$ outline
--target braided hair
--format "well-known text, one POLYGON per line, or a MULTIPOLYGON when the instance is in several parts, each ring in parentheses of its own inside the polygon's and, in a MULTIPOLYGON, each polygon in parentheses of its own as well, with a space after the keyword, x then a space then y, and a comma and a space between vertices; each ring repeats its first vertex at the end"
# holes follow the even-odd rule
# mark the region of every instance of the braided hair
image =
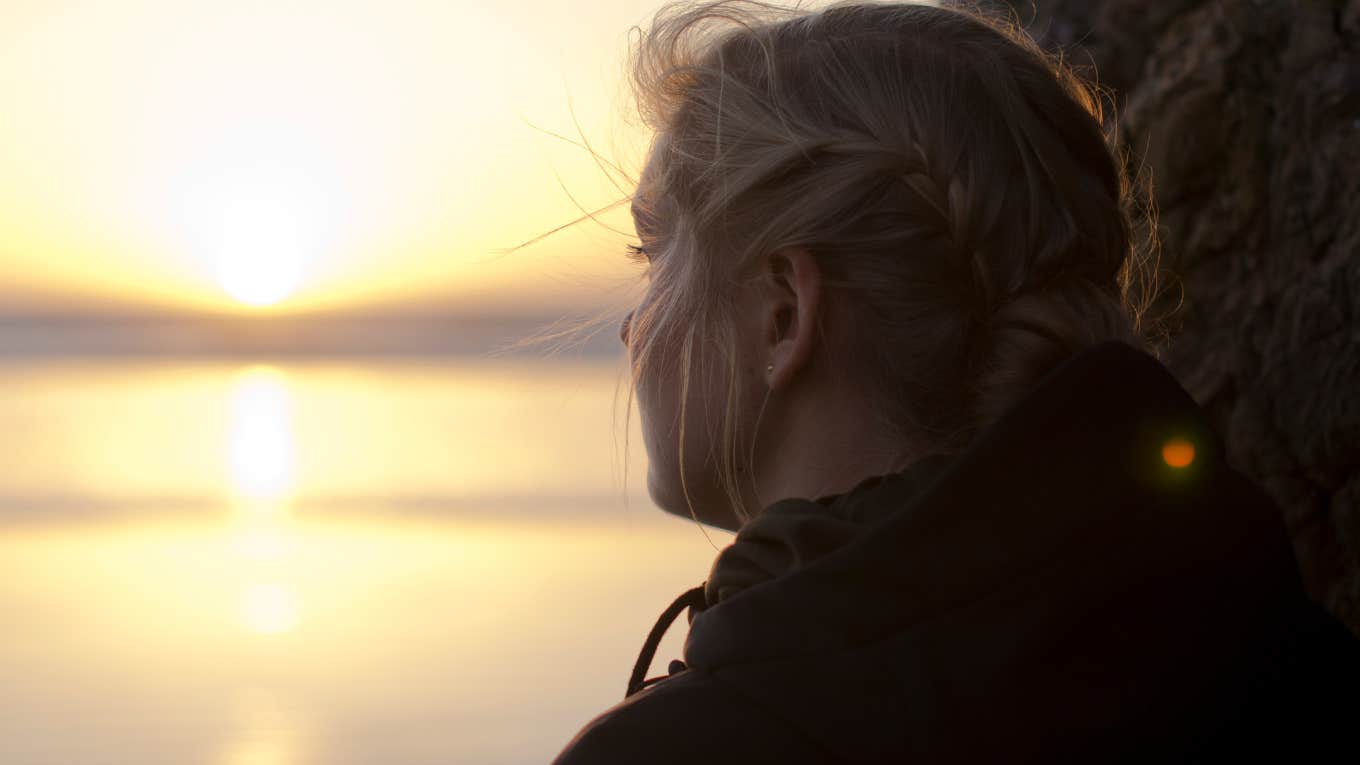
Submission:
MULTIPOLYGON (((1096 86, 1085 82, 1006 19, 959 7, 842 3, 812 13, 744 0, 668 5, 636 40, 631 79, 643 121, 655 131, 654 172, 640 187, 634 205, 661 222, 651 245, 654 278, 666 281, 666 296, 632 321, 634 374, 649 363, 680 363, 676 372, 686 376, 698 342, 733 349, 733 290, 770 252, 800 246, 813 254, 850 332, 827 349, 877 403, 883 426, 916 455, 960 451, 1055 366, 1080 349, 1115 338, 1157 355, 1143 318, 1156 291, 1155 238, 1137 241, 1152 211, 1126 174, 1096 86), (662 326, 687 326, 680 349, 659 345, 662 326)), ((720 474, 740 517, 746 518, 736 486, 738 442, 730 399, 721 429, 720 474)), ((730 391, 742 366, 729 357, 730 391)))

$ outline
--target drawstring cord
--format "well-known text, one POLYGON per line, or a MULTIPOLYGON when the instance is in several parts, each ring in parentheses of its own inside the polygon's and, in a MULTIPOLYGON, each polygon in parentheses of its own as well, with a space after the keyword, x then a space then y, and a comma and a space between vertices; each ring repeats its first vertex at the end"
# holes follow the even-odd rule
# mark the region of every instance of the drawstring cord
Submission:
MULTIPOLYGON (((662 638, 674 620, 685 607, 691 608, 689 620, 692 621, 696 612, 705 610, 707 606, 705 596, 704 583, 684 592, 669 606, 665 609, 648 635, 635 664, 628 683, 625 699, 643 689, 646 685, 665 679, 669 676, 658 676, 644 681, 643 677, 651 662, 662 638)), ((683 668, 683 662, 678 661, 671 662, 671 673, 683 668)))

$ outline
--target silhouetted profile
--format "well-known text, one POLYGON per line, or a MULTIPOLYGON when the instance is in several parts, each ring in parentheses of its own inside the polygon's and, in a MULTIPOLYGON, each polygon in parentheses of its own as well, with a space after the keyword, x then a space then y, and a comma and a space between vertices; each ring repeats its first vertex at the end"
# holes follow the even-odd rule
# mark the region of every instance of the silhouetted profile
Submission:
POLYGON ((562 750, 555 763, 840 763, 1074 761, 1177 762, 1313 755, 1355 745, 1343 737, 1360 714, 1360 642, 1305 594, 1278 505, 1225 461, 1225 447, 1205 413, 1162 363, 1147 308, 1158 293, 1155 243, 1138 238, 1146 188, 1126 177, 1094 88, 1009 25, 973 12, 917 5, 844 5, 809 13, 741 1, 667 7, 638 40, 633 75, 642 115, 657 132, 632 202, 649 289, 623 325, 649 458, 648 491, 661 509, 738 532, 702 582, 668 607, 644 643, 621 703, 593 718, 562 750), (645 678, 664 630, 687 611, 690 634, 667 675, 645 678))

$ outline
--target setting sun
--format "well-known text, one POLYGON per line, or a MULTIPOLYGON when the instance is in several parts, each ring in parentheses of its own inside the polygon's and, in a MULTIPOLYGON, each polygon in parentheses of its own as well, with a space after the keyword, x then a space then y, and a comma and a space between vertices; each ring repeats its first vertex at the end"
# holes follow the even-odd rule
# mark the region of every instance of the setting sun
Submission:
MULTIPOLYGON (((580 216, 620 198, 619 178, 605 177, 590 152, 553 135, 585 136, 612 160, 634 167, 646 134, 625 122, 613 101, 621 74, 624 29, 648 15, 646 7, 616 4, 580 9, 548 4, 531 11, 439 3, 226 3, 150 0, 54 7, 40 0, 10 0, 0 29, 0 92, 10 113, 25 115, 0 126, 0 262, 7 274, 0 303, 21 296, 35 304, 57 295, 102 306, 105 299, 217 311, 276 306, 281 313, 419 300, 471 309, 520 305, 538 312, 548 296, 554 305, 595 306, 599 287, 562 289, 563 277, 631 278, 630 264, 591 226, 576 227, 509 258, 497 253, 580 216)), ((626 229, 626 210, 619 206, 601 220, 626 229)))
POLYGON ((269 247, 262 242, 259 246, 225 251, 218 260, 217 273, 219 283, 226 293, 241 303, 258 306, 272 305, 281 301, 293 292, 299 283, 301 272, 301 260, 296 250, 290 250, 284 245, 269 247))
POLYGON ((210 166, 198 169, 202 176, 185 196, 184 209, 193 247, 214 261, 216 282, 232 299, 255 307, 275 304, 290 296, 302 282, 304 266, 329 233, 328 209, 336 205, 335 195, 323 194, 314 176, 320 171, 296 167, 286 150, 290 144, 300 151, 302 140, 284 141, 277 137, 247 135, 239 136, 231 153, 254 160, 238 159, 238 169, 210 166))

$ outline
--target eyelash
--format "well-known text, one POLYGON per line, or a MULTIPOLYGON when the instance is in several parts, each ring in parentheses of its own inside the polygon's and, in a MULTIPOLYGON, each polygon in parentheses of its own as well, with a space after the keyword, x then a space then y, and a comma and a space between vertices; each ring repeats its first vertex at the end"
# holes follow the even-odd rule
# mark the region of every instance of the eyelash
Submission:
POLYGON ((627 255, 630 259, 640 263, 650 263, 650 258, 646 250, 639 245, 628 244, 626 247, 627 255))

